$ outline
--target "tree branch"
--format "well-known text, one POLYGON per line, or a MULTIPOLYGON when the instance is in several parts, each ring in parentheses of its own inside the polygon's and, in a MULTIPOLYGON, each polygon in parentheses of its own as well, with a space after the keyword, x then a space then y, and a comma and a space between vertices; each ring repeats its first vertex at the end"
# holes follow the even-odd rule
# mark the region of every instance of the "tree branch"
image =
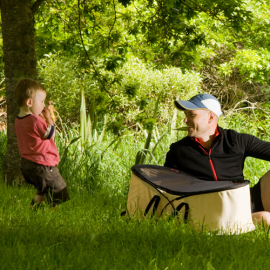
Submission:
POLYGON ((116 11, 115 4, 114 0, 113 0, 114 12, 114 21, 110 29, 108 39, 108 48, 109 46, 111 36, 110 38, 110 36, 116 21, 116 11))
MULTIPOLYGON (((217 14, 210 12, 212 11, 206 10, 206 9, 202 7, 198 4, 195 2, 191 0, 189 1, 191 2, 202 11, 206 13, 209 13, 210 14, 215 18, 219 20, 221 20, 217 15, 217 14)), ((183 0, 182 2, 184 3, 183 0)))
POLYGON ((196 8, 196 7, 200 10, 199 11, 204 12, 207 14, 210 14, 211 15, 216 19, 224 23, 224 25, 230 26, 226 23, 226 21, 218 17, 218 15, 217 15, 218 13, 214 13, 209 10, 206 10, 206 9, 202 7, 198 4, 192 0, 189 1, 195 5, 195 8, 192 7, 182 0, 180 0, 181 2, 189 8, 195 11, 198 11, 196 8))
POLYGON ((181 2, 189 8, 193 10, 194 11, 198 11, 198 10, 202 12, 205 12, 206 14, 210 14, 216 19, 223 22, 225 21, 221 19, 217 16, 218 15, 214 13, 209 10, 207 10, 195 2, 191 0, 188 0, 195 5, 195 8, 194 8, 192 7, 182 0, 180 0, 181 2), (197 6, 198 9, 196 9, 197 6))
POLYGON ((86 56, 90 63, 94 71, 94 73, 97 77, 99 82, 100 82, 102 86, 104 91, 106 92, 111 96, 113 95, 107 90, 105 85, 101 78, 99 73, 94 63, 89 56, 84 44, 83 35, 82 37, 81 22, 81 13, 80 4, 80 0, 78 0, 78 26, 79 32, 81 43, 85 52, 86 56))
POLYGON ((32 14, 35 14, 38 9, 43 2, 45 0, 36 0, 34 4, 33 4, 31 8, 32 14))

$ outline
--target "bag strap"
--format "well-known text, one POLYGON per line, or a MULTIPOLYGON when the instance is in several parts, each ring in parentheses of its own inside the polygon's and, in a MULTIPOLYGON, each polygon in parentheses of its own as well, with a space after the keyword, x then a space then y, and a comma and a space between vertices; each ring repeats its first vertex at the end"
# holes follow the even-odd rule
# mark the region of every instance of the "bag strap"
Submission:
MULTIPOLYGON (((154 215, 156 211, 160 201, 160 196, 157 195, 153 196, 153 197, 148 204, 144 213, 144 216, 146 216, 153 204, 154 202, 153 211, 153 215, 154 215)), ((127 211, 123 211, 122 213, 121 211, 121 216, 125 216, 127 213, 127 211)))
POLYGON ((184 195, 186 196, 181 196, 173 199, 173 200, 170 201, 167 197, 163 196, 168 200, 168 202, 162 210, 161 213, 162 216, 164 210, 166 209, 168 205, 171 205, 171 208, 172 206, 174 213, 176 209, 174 207, 173 202, 179 200, 183 199, 184 198, 191 196, 189 195, 184 195))
POLYGON ((176 215, 178 215, 178 214, 183 207, 185 207, 184 218, 184 222, 187 223, 188 215, 189 207, 188 203, 183 202, 177 206, 176 211, 176 215))
POLYGON ((154 202, 153 211, 153 215, 154 215, 156 211, 160 201, 160 196, 157 195, 153 196, 153 197, 148 204, 145 210, 144 216, 146 216, 153 204, 154 202))

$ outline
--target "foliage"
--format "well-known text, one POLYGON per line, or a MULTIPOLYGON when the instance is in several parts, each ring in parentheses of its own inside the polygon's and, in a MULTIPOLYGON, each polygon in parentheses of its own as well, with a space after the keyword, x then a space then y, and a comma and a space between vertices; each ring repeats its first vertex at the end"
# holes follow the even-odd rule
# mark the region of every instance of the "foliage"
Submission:
MULTIPOLYGON (((161 1, 134 1, 132 6, 134 11, 132 18, 134 22, 131 26, 130 33, 134 35, 139 46, 134 46, 136 53, 142 56, 146 60, 153 60, 161 64, 170 64, 184 68, 189 68, 196 63, 198 55, 196 51, 197 47, 203 44, 208 45, 208 40, 201 25, 201 16, 205 16, 208 20, 212 20, 224 27, 228 29, 234 29, 238 31, 245 22, 250 19, 251 12, 245 10, 240 1, 185 1, 161 1)), ((218 32, 216 28, 211 28, 212 32, 218 32)))
POLYGON ((124 117, 127 120, 131 122, 138 122, 143 124, 146 126, 149 119, 153 118, 153 113, 155 106, 155 101, 158 95, 160 95, 159 109, 157 112, 157 116, 158 122, 163 121, 170 121, 173 102, 176 98, 188 98, 197 93, 200 89, 201 78, 199 74, 191 71, 183 73, 180 68, 166 67, 163 69, 157 69, 151 64, 145 64, 136 58, 130 58, 129 62, 124 65, 122 69, 119 70, 119 74, 123 76, 121 87, 114 89, 117 94, 114 100, 118 100, 119 105, 118 110, 124 117), (124 90, 128 86, 134 84, 136 81, 136 94, 132 97, 126 97, 124 90))
POLYGON ((266 94, 269 90, 269 78, 268 71, 270 63, 269 60, 269 41, 267 29, 269 28, 269 3, 265 1, 247 0, 244 4, 246 9, 252 12, 253 16, 251 21, 243 26, 242 31, 243 35, 231 31, 212 21, 202 17, 203 21, 202 24, 206 31, 207 41, 211 43, 211 48, 201 48, 202 61, 199 67, 203 75, 203 79, 202 90, 209 91, 216 96, 222 101, 225 110, 242 107, 258 107, 262 104, 267 101, 266 94), (216 36, 212 29, 215 24, 219 30, 216 36))
MULTIPOLYGON (((39 58, 57 51, 58 58, 73 62, 76 58, 75 76, 83 81, 86 74, 92 80, 88 86, 94 82, 94 87, 98 93, 95 99, 100 100, 108 99, 111 103, 105 105, 101 101, 101 115, 106 109, 113 110, 121 100, 115 98, 115 88, 119 88, 125 78, 125 74, 118 74, 125 63, 130 62, 130 56, 139 57, 145 63, 152 62, 154 67, 163 70, 171 65, 179 67, 183 70, 189 70, 194 67, 202 66, 202 60, 213 53, 212 43, 230 42, 226 36, 229 31, 241 36, 241 29, 252 20, 252 11, 241 1, 231 0, 226 2, 218 0, 214 1, 184 1, 172 0, 165 3, 161 1, 94 1, 85 1, 66 0, 62 1, 46 1, 36 15, 36 36, 39 58)), ((124 83, 122 95, 132 100, 138 90, 138 81, 135 77, 132 82, 124 83)), ((123 123, 122 119, 115 119, 113 128, 116 132, 123 123)), ((142 98, 141 102, 144 106, 146 98, 142 98)))
MULTIPOLYGON (((49 53, 54 49, 58 50, 63 48, 67 54, 84 54, 92 68, 95 66, 97 58, 101 57, 105 58, 104 65, 109 70, 113 70, 125 60, 125 56, 130 50, 141 56, 146 60, 154 60, 164 64, 173 63, 178 66, 187 67, 196 57, 196 47, 208 41, 200 24, 194 22, 203 16, 218 23, 226 29, 234 29, 239 32, 245 23, 251 19, 251 11, 247 10, 242 1, 231 0, 226 2, 218 0, 212 1, 184 1, 173 0, 165 2, 161 1, 130 1, 126 2, 112 1, 84 1, 66 0, 58 2, 46 1, 44 7, 38 11, 36 17, 37 41, 40 57, 45 53, 49 53)), ((218 32, 217 28, 212 27, 212 32, 218 32)), ((98 71, 94 70, 95 75, 99 76, 98 71)))
MULTIPOLYGON (((150 93, 149 85, 144 84, 146 76, 132 66, 141 67, 148 76, 169 70, 176 66, 181 68, 182 73, 192 73, 195 69, 203 80, 202 91, 211 93, 220 98, 225 110, 237 106, 239 101, 242 107, 247 106, 243 101, 263 103, 268 87, 268 73, 269 59, 267 31, 269 25, 268 14, 269 6, 267 2, 255 0, 237 1, 180 1, 138 1, 81 1, 67 0, 59 2, 47 1, 36 15, 36 27, 39 59, 45 54, 51 56, 51 64, 47 57, 39 62, 42 66, 41 77, 45 84, 54 85, 59 83, 70 97, 58 94, 67 107, 58 109, 64 120, 76 121, 78 114, 80 88, 85 89, 86 99, 88 106, 93 102, 97 105, 97 116, 100 121, 109 110, 113 119, 108 127, 116 134, 121 133, 124 126, 133 126, 137 121, 145 125, 144 121, 152 115, 144 110, 153 110, 153 105, 149 107, 149 102, 157 96, 159 89, 154 88, 150 93), (133 77, 126 76, 131 73, 134 68, 133 77), (53 74, 58 76, 55 81, 53 74), (67 86, 63 81, 68 81, 67 86)), ((174 93, 174 98, 168 98, 167 93, 162 96, 161 108, 165 113, 167 122, 171 115, 167 110, 169 102, 179 95, 174 93)), ((186 86, 183 90, 188 93, 186 86)), ((164 76, 159 79, 166 80, 164 76)))
MULTIPOLYGON (((259 83, 265 83, 265 82, 269 83, 270 81, 269 73, 270 67, 270 52, 266 49, 260 49, 256 50, 248 49, 244 49, 237 52, 235 55, 234 59, 231 60, 230 66, 237 67, 243 77, 243 79, 249 81, 250 83, 253 81, 259 83)), ((226 63, 220 67, 221 72, 224 73, 230 74, 231 72, 228 65, 230 63, 226 63)))
POLYGON ((100 89, 105 92, 109 93, 110 86, 117 81, 117 75, 109 77, 105 76, 100 72, 100 68, 106 70, 113 71, 125 61, 125 51, 127 39, 125 32, 124 25, 121 20, 116 20, 116 14, 115 5, 122 6, 117 3, 112 3, 112 1, 83 1, 67 0, 65 1, 45 1, 45 8, 39 10, 36 16, 37 20, 36 28, 37 32, 37 43, 39 48, 38 53, 40 59, 45 54, 53 53, 55 51, 59 52, 66 57, 76 56, 79 61, 80 67, 93 76, 100 89))
POLYGON ((262 0, 246 0, 245 3, 246 9, 253 13, 253 18, 252 22, 248 27, 247 25, 243 28, 244 34, 239 41, 247 48, 253 48, 254 50, 259 49, 269 49, 270 39, 268 33, 269 26, 270 22, 269 17, 269 11, 270 5, 268 1, 262 0))
POLYGON ((230 66, 233 60, 232 58, 235 54, 234 50, 224 47, 220 47, 217 51, 217 54, 209 59, 205 60, 205 65, 202 69, 203 77, 202 85, 201 86, 203 91, 211 93, 219 99, 222 105, 222 109, 225 111, 236 110, 243 108, 259 108, 263 103, 267 102, 267 98, 265 94, 268 90, 269 86, 266 82, 262 83, 247 80, 248 71, 246 74, 240 72, 239 67, 243 70, 248 70, 243 67, 250 62, 241 63, 241 68, 237 63, 237 67, 230 66))
POLYGON ((135 165, 142 164, 144 163, 147 153, 149 150, 151 143, 152 134, 154 127, 156 119, 155 120, 159 104, 160 98, 160 93, 155 104, 155 110, 154 108, 153 118, 148 120, 146 128, 148 132, 143 150, 139 151, 136 156, 135 163, 135 165))
MULTIPOLYGON (((153 114, 155 98, 160 94, 160 109, 157 113, 157 120, 165 122, 170 121, 173 101, 176 97, 181 98, 188 98, 195 94, 199 91, 199 85, 201 81, 200 75, 192 71, 184 73, 178 68, 168 68, 161 70, 157 70, 150 64, 146 65, 136 58, 130 57, 128 62, 121 68, 117 70, 117 74, 122 77, 122 82, 111 87, 112 96, 102 91, 97 82, 92 78, 91 74, 85 73, 78 67, 78 62, 73 59, 68 60, 57 55, 49 55, 39 62, 39 72, 40 80, 46 85, 49 100, 53 100, 56 109, 64 121, 79 122, 79 113, 81 90, 85 92, 86 107, 86 111, 95 118, 93 123, 102 122, 105 114, 110 112, 108 124, 108 129, 113 131, 116 134, 126 127, 123 125, 131 126, 138 122, 146 126, 153 114)), ((103 71, 106 76, 110 76, 111 72, 103 71)))
POLYGON ((39 77, 40 82, 44 84, 47 90, 47 100, 52 100, 55 107, 65 122, 72 122, 76 119, 75 116, 79 115, 80 101, 80 96, 81 90, 78 75, 79 77, 79 71, 76 66, 76 61, 69 59, 69 61, 64 61, 50 54, 43 59, 38 63, 39 77))
MULTIPOLYGON (((80 90, 78 84, 82 82, 84 89, 89 88, 92 93, 90 98, 86 90, 86 103, 91 104, 92 100, 98 101, 97 109, 102 119, 107 109, 120 111, 116 107, 120 101, 115 96, 115 89, 122 87, 121 95, 129 99, 134 98, 138 91, 139 83, 135 75, 131 83, 122 83, 125 78, 125 74, 119 72, 125 63, 130 63, 130 57, 134 55, 142 60, 142 64, 154 63, 151 68, 164 70, 173 66, 181 67, 182 71, 195 69, 201 73, 200 68, 208 67, 207 60, 217 55, 220 47, 225 46, 229 51, 234 50, 230 58, 222 62, 216 67, 220 82, 224 82, 233 69, 241 70, 241 77, 240 84, 246 80, 252 84, 257 82, 266 84, 268 62, 267 57, 269 44, 267 33, 269 25, 268 15, 269 5, 266 1, 251 0, 239 1, 231 0, 226 2, 218 0, 214 1, 184 1, 172 0, 165 3, 161 1, 90 1, 66 0, 62 1, 45 1, 35 15, 37 57, 43 67, 40 71, 42 80, 51 91, 64 92, 59 93, 55 105, 61 100, 64 104, 59 112, 64 121, 74 122, 78 114, 80 90), (59 81, 59 88, 54 88, 55 81, 59 81), (249 63, 249 59, 254 59, 253 64, 249 63), (73 90, 67 93, 69 86, 73 90), (242 52, 243 45, 247 48, 242 52)), ((116 118, 111 128, 117 132, 125 122, 122 117, 116 118)), ((147 102, 147 94, 140 99, 142 108, 147 102)), ((218 97, 223 94, 213 93, 218 97)), ((238 95, 232 95, 232 100, 238 95)))

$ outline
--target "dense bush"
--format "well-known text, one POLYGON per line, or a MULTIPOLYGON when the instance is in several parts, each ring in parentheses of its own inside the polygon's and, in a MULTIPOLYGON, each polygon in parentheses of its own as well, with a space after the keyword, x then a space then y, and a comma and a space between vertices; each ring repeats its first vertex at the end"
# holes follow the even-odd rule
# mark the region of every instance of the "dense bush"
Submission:
MULTIPOLYGON (((79 113, 81 93, 84 89, 86 101, 86 105, 89 111, 91 105, 95 104, 95 113, 99 116, 101 122, 103 114, 110 114, 111 129, 119 129, 124 124, 127 126, 133 125, 137 122, 147 125, 147 120, 153 116, 154 104, 158 95, 161 95, 159 107, 158 120, 168 122, 172 116, 174 106, 173 101, 177 98, 188 98, 197 93, 200 89, 201 78, 199 74, 191 71, 184 73, 178 68, 168 68, 160 70, 156 69, 153 65, 143 63, 137 58, 131 57, 127 63, 116 71, 119 81, 111 85, 110 93, 101 90, 99 82, 83 69, 80 66, 77 60, 61 58, 56 55, 49 54, 43 59, 39 61, 39 71, 40 81, 43 82, 48 92, 48 100, 52 100, 55 107, 64 121, 74 122, 79 120, 79 113)), ((112 73, 108 71, 103 71, 104 76, 111 77, 112 73)))

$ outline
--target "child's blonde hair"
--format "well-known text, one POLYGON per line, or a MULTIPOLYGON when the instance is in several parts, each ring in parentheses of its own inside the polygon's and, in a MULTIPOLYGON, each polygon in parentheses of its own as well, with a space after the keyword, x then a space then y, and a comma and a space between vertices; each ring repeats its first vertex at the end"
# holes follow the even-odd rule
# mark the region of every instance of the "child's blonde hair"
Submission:
POLYGON ((37 91, 41 91, 46 92, 46 90, 43 85, 34 80, 29 78, 24 78, 26 79, 21 79, 18 83, 15 90, 15 98, 17 103, 19 107, 23 106, 26 100, 26 99, 34 97, 37 91))

